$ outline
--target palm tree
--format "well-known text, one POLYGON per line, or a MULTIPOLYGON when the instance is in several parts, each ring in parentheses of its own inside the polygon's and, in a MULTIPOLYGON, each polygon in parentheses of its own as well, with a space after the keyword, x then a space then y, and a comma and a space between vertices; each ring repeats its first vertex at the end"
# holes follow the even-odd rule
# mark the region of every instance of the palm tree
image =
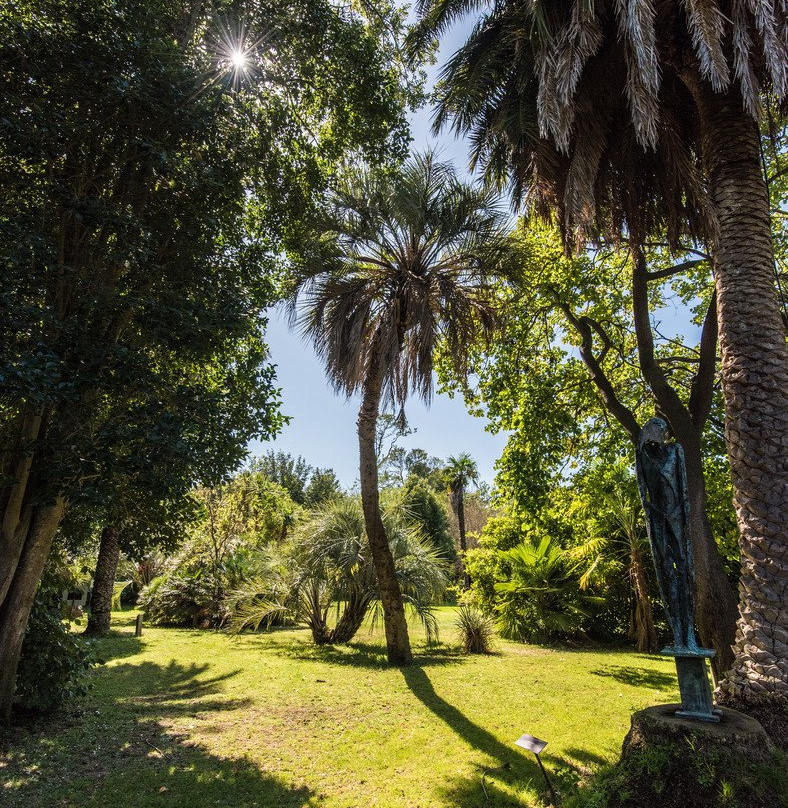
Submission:
MULTIPOLYGON (((375 571, 368 550, 363 512, 358 498, 344 497, 334 499, 318 510, 299 529, 288 563, 262 565, 260 573, 246 581, 229 596, 225 604, 231 616, 229 627, 233 634, 260 625, 283 613, 293 614, 296 620, 308 626, 317 645, 349 643, 371 610, 373 617, 380 601, 375 571), (328 616, 332 609, 336 609, 337 619, 333 627, 329 626, 328 616)), ((404 602, 424 624, 429 640, 437 635, 437 625, 432 607, 443 595, 448 581, 447 566, 442 556, 409 521, 399 507, 388 507, 381 513, 404 602)))
POLYGON ((579 566, 555 543, 545 536, 539 543, 523 542, 510 549, 498 553, 500 560, 508 570, 505 580, 495 583, 497 623, 499 633, 507 640, 544 642, 556 637, 576 634, 581 631, 583 621, 590 616, 590 608, 603 602, 602 598, 586 595, 581 592, 579 584, 579 566))
POLYGON ((649 578, 645 559, 650 553, 648 538, 645 530, 640 503, 619 487, 603 499, 603 505, 613 524, 614 530, 590 537, 583 543, 567 552, 571 559, 584 562, 587 566, 579 581, 581 589, 586 589, 604 573, 616 573, 623 570, 629 583, 633 601, 630 619, 629 638, 635 642, 638 651, 652 653, 658 651, 658 639, 649 590, 649 578))
POLYGON ((464 495, 467 484, 478 481, 478 470, 475 462, 467 452, 456 456, 449 457, 447 462, 446 473, 449 488, 450 502, 458 522, 459 539, 460 543, 462 572, 466 590, 470 584, 470 580, 464 567, 464 561, 467 545, 464 506, 464 495))
POLYGON ((379 585, 390 664, 408 664, 412 657, 400 590, 379 506, 378 470, 375 449, 376 424, 382 404, 402 407, 412 392, 429 402, 433 388, 433 354, 439 343, 459 373, 465 371, 465 346, 480 333, 489 333, 495 324, 488 293, 488 276, 507 253, 503 215, 491 191, 478 189, 459 181, 453 168, 428 154, 413 156, 396 176, 384 172, 360 171, 341 182, 331 197, 323 232, 301 265, 292 308, 303 334, 312 341, 336 390, 349 396, 361 392, 358 426, 361 495, 367 535, 379 585))
MULTIPOLYGON (((788 432, 788 346, 776 295, 767 192, 759 161, 759 94, 770 92, 779 102, 786 98, 788 67, 785 9, 780 0, 589 1, 421 0, 422 23, 414 44, 435 36, 472 9, 486 8, 469 38, 444 69, 436 127, 451 124, 457 132, 471 133, 475 161, 492 180, 508 182, 518 203, 525 196, 543 215, 558 213, 567 244, 580 245, 585 238, 627 237, 639 259, 642 244, 665 239, 676 250, 684 239, 708 243, 714 260, 728 447, 742 552, 742 573, 735 663, 724 686, 734 694, 788 693, 788 530, 788 459, 784 437, 788 432)), ((641 269, 635 274, 641 283, 666 276, 641 269)))

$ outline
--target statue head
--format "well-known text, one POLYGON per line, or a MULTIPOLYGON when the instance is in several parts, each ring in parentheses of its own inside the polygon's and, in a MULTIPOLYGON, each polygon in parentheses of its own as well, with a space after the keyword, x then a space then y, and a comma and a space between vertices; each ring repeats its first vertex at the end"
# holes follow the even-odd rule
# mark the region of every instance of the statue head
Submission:
POLYGON ((666 442, 668 435, 668 425, 666 421, 659 417, 653 417, 644 425, 640 433, 638 441, 638 451, 650 444, 662 445, 666 442))

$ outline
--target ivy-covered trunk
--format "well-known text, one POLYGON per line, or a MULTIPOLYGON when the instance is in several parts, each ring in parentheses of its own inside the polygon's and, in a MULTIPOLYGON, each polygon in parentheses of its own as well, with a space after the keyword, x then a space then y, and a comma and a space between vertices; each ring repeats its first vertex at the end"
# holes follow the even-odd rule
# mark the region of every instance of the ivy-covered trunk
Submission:
POLYGON ((759 133, 754 120, 744 111, 738 92, 717 93, 696 74, 686 81, 699 107, 704 161, 717 231, 714 247, 726 437, 740 537, 741 569, 735 663, 720 688, 734 696, 788 695, 788 345, 776 295, 768 197, 760 166, 759 133))
POLYGON ((102 530, 91 598, 89 606, 90 612, 88 622, 85 633, 92 636, 103 636, 109 633, 110 627, 111 612, 115 578, 120 556, 120 544, 119 531, 115 525, 107 525, 102 530))
POLYGON ((362 505, 366 529, 383 609, 388 661, 393 665, 411 664, 412 655, 403 603, 393 557, 387 538, 380 511, 379 498, 377 458, 375 448, 375 437, 382 387, 382 377, 379 357, 374 346, 370 351, 362 393, 362 401, 357 422, 360 454, 360 484, 362 505))

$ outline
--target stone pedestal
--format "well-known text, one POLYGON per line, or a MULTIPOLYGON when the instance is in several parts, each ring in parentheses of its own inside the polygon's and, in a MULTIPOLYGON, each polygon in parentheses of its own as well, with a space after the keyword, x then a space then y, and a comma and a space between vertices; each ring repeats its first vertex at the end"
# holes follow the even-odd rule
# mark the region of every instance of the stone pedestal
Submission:
POLYGON ((596 805, 614 808, 776 808, 784 805, 783 798, 788 792, 788 771, 780 771, 787 759, 775 752, 774 746, 759 723, 746 715, 727 708, 718 709, 718 722, 699 721, 677 715, 681 705, 669 704, 649 708, 633 714, 630 730, 623 744, 621 760, 594 784, 597 796, 596 805))
POLYGON ((695 740, 712 746, 721 752, 728 751, 747 760, 767 760, 774 747, 767 734, 758 721, 735 710, 724 708, 717 708, 718 722, 712 723, 702 722, 679 716, 681 705, 668 704, 654 706, 635 713, 631 720, 631 728, 623 743, 622 756, 626 756, 631 751, 656 744, 677 743, 684 745, 688 756, 691 752, 686 740, 695 740))
POLYGON ((661 651, 662 655, 674 656, 675 660, 682 703, 675 714, 680 717, 711 722, 718 722, 720 713, 713 708, 712 693, 708 678, 706 659, 712 658, 716 652, 710 649, 699 649, 679 648, 668 646, 661 651))

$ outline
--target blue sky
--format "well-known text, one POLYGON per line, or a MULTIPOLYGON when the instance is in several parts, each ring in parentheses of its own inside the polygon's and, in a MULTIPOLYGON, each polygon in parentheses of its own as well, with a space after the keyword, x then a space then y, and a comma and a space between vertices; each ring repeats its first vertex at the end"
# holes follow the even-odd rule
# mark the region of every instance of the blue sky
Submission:
MULTIPOLYGON (((254 455, 273 449, 303 456, 311 465, 333 468, 344 486, 353 486, 358 479, 358 451, 355 424, 359 402, 356 398, 349 401, 333 392, 326 382, 323 368, 312 348, 291 331, 282 313, 275 310, 270 315, 268 338, 272 360, 277 366, 278 383, 282 391, 282 412, 293 419, 276 440, 266 444, 256 443, 251 446, 254 455)), ((468 415, 461 397, 450 398, 446 395, 436 395, 429 408, 414 398, 405 409, 409 424, 416 431, 399 443, 406 448, 419 447, 440 458, 466 451, 478 462, 481 479, 492 484, 494 476, 494 464, 505 446, 505 436, 486 433, 487 420, 468 415)), ((452 160, 459 169, 466 170, 468 154, 466 144, 448 135, 435 138, 429 134, 431 110, 424 108, 411 116, 412 149, 438 148, 442 159, 452 160)), ((456 26, 444 39, 437 63, 430 71, 430 82, 434 80, 440 66, 460 44, 464 36, 463 26, 456 26)))

